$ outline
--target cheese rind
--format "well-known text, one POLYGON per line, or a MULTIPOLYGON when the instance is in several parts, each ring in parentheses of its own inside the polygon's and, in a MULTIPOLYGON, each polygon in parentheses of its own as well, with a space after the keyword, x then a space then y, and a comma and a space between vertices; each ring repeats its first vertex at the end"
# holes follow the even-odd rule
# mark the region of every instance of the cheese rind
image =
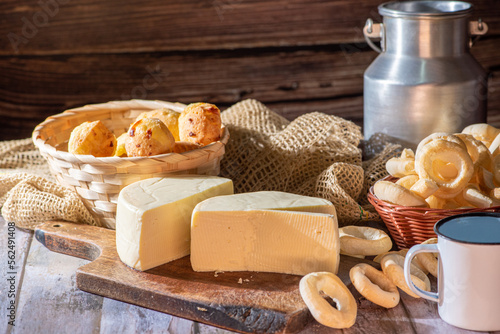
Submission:
POLYGON ((190 231, 191 215, 194 208, 198 203, 213 196, 233 194, 233 185, 231 180, 225 178, 209 176, 187 176, 152 178, 136 182, 122 189, 118 199, 116 222, 116 245, 118 254, 122 262, 135 269, 143 271, 182 257, 188 255, 190 251, 190 231))
POLYGON ((311 272, 322 271, 337 273, 339 264, 339 240, 338 225, 334 206, 329 202, 322 199, 283 193, 283 201, 279 200, 278 192, 259 192, 215 197, 202 202, 194 208, 191 225, 191 263, 194 271, 257 271, 304 275, 311 272), (299 209, 323 210, 329 213, 286 211, 284 210, 299 209), (268 210, 264 207, 272 207, 274 210, 268 210))
POLYGON ((294 194, 290 193, 275 191, 261 191, 257 192, 253 192, 236 194, 225 197, 219 197, 201 202, 197 207, 197 211, 230 211, 253 210, 279 210, 309 212, 324 213, 336 216, 336 211, 331 202, 325 199, 294 194))

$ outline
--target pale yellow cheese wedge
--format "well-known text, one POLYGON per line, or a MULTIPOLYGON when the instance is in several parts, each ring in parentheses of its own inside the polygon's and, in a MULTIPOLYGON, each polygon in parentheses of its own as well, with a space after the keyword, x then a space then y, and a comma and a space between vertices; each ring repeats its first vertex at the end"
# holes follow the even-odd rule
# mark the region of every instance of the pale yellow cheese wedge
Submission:
POLYGON ((338 272, 340 246, 337 219, 334 206, 329 202, 323 199, 278 192, 255 192, 210 198, 198 204, 193 212, 191 232, 191 263, 194 271, 249 271, 282 273, 303 275, 318 271, 326 271, 334 273, 338 272))
POLYGON ((180 177, 152 178, 136 182, 122 189, 118 200, 116 222, 116 245, 118 254, 122 262, 135 269, 143 271, 188 255, 190 251, 190 227, 192 211, 199 202, 210 197, 233 194, 233 185, 231 180, 224 178, 212 176, 178 176, 180 177))

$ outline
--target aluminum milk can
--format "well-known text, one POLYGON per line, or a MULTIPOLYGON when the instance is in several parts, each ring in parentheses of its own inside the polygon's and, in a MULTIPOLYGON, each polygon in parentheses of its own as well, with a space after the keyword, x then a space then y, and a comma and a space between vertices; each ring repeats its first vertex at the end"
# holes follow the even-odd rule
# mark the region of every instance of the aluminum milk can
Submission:
POLYGON ((472 10, 472 4, 459 1, 407 1, 383 3, 377 8, 383 17, 383 23, 375 24, 369 18, 363 30, 368 44, 381 53, 364 72, 364 135, 367 140, 375 133, 382 132, 408 147, 415 147, 421 139, 434 132, 461 132, 464 127, 470 124, 486 122, 487 86, 487 73, 469 52, 473 42, 472 37, 485 34, 488 28, 486 24, 480 20, 473 22, 469 20, 472 10), (370 38, 380 38, 380 50, 370 38))

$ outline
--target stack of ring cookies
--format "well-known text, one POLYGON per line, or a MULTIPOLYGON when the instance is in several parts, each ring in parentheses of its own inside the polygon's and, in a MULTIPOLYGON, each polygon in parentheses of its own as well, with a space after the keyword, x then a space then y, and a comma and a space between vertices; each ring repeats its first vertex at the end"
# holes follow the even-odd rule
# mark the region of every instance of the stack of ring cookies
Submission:
POLYGON ((396 157, 387 161, 386 166, 387 172, 392 176, 399 179, 395 182, 383 180, 377 181, 373 188, 375 196, 379 199, 396 205, 437 209, 486 208, 500 205, 500 130, 487 124, 482 123, 469 126, 460 133, 451 134, 445 133, 434 133, 423 139, 417 147, 415 153, 409 149, 403 150, 400 157, 396 157))

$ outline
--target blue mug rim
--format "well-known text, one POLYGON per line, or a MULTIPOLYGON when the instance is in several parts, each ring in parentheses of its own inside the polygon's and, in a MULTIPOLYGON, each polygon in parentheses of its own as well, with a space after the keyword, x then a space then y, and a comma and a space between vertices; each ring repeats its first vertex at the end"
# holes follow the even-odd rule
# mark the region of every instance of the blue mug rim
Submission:
POLYGON ((434 231, 437 235, 441 237, 455 242, 467 244, 482 245, 500 245, 500 241, 492 243, 484 242, 474 242, 461 240, 450 237, 443 234, 439 232, 439 227, 448 221, 453 220, 458 218, 469 217, 482 217, 486 216, 498 218, 500 221, 500 212, 470 212, 466 213, 454 215, 443 218, 437 222, 434 226, 434 231))

